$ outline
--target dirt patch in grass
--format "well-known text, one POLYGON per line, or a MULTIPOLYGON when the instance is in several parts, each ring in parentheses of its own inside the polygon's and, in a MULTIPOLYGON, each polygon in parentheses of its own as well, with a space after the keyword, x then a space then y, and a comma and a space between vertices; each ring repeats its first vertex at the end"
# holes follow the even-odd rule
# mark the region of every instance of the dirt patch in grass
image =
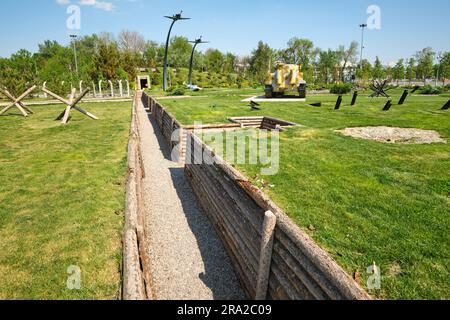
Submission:
POLYGON ((382 127, 369 127, 347 128, 343 130, 338 130, 336 131, 344 135, 362 139, 378 141, 383 143, 404 144, 422 144, 443 143, 447 143, 446 140, 441 137, 439 133, 433 130, 424 130, 412 128, 382 127))

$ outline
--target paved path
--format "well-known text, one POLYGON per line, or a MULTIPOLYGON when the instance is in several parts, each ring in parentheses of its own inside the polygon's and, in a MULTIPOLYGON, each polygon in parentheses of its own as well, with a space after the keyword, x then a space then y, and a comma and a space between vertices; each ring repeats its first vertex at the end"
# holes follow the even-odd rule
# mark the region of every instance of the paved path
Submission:
POLYGON ((146 177, 144 181, 144 194, 147 217, 147 233, 149 237, 150 255, 156 300, 181 300, 192 299, 206 300, 213 299, 233 300, 245 298, 231 265, 230 260, 213 227, 198 205, 194 194, 185 176, 183 166, 169 160, 170 153, 153 119, 149 118, 141 103, 138 108, 142 148, 146 177))

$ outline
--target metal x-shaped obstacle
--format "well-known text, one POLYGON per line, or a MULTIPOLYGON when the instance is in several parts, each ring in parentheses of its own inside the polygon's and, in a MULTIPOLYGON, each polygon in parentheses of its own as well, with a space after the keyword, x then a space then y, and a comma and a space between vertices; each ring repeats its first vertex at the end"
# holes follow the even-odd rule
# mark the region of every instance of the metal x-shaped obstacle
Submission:
POLYGON ((388 87, 388 80, 386 80, 381 82, 379 81, 374 81, 370 88, 373 92, 370 96, 371 97, 378 97, 382 96, 383 97, 390 98, 390 97, 387 92, 389 90, 388 87))
POLYGON ((74 109, 87 116, 95 120, 99 120, 96 116, 84 110, 76 105, 80 102, 89 91, 89 89, 84 90, 76 99, 74 98, 76 90, 74 89, 72 90, 69 101, 61 97, 45 88, 41 89, 49 95, 62 102, 67 106, 65 110, 58 116, 56 120, 62 120, 62 124, 66 124, 69 120, 71 110, 74 109))
POLYGON ((0 89, 0 91, 12 101, 12 103, 4 108, 1 112, 0 110, 0 115, 1 115, 5 114, 8 110, 14 107, 17 107, 24 117, 28 117, 29 114, 34 114, 34 112, 21 101, 33 91, 35 90, 37 86, 33 86, 26 91, 20 96, 17 98, 12 95, 8 90, 4 89, 0 89))

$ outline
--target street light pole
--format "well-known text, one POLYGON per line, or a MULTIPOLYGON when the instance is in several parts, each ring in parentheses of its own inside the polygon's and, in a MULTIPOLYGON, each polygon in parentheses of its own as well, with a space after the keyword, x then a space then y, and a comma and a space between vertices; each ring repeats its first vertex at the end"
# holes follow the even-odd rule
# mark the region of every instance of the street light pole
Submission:
POLYGON ((194 44, 191 56, 190 62, 189 77, 188 82, 191 87, 193 84, 192 77, 193 79, 193 63, 196 46, 200 44, 205 44, 209 42, 203 41, 201 36, 200 38, 189 42, 194 44))
MULTIPOLYGON (((440 51, 440 53, 438 53, 438 58, 437 56, 439 63, 437 67, 436 77, 435 86, 437 87, 438 85, 440 73, 441 68, 443 59, 443 55, 440 51)), ((445 83, 444 84, 445 86, 445 83)))
POLYGON ((362 70, 363 66, 363 58, 364 42, 364 30, 367 26, 367 24, 362 24, 358 27, 362 28, 362 33, 361 48, 360 63, 360 67, 362 70))
POLYGON ((167 78, 168 58, 168 53, 170 38, 171 32, 174 25, 176 21, 181 20, 188 20, 191 18, 183 18, 182 15, 183 11, 179 12, 181 13, 171 16, 166 16, 164 17, 172 20, 172 21, 168 34, 165 49, 164 61, 163 82, 163 90, 166 91, 168 86, 167 83, 168 83, 167 78))
POLYGON ((75 68, 77 76, 79 75, 78 66, 77 56, 76 49, 75 39, 77 38, 77 35, 70 35, 70 36, 73 40, 73 48, 74 54, 75 68))

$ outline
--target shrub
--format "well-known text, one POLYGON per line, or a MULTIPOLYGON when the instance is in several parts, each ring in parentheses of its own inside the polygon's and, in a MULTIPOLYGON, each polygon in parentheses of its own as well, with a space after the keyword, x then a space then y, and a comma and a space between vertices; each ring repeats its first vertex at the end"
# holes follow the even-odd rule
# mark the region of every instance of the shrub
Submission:
POLYGON ((350 84, 334 84, 330 89, 330 93, 335 94, 346 94, 350 93, 352 89, 352 85, 350 84))
POLYGON ((185 93, 185 88, 182 86, 176 86, 169 88, 168 93, 169 96, 183 96, 185 93))
POLYGON ((433 87, 430 85, 426 85, 420 89, 420 94, 429 95, 435 94, 439 94, 443 93, 443 89, 439 87, 433 87))

